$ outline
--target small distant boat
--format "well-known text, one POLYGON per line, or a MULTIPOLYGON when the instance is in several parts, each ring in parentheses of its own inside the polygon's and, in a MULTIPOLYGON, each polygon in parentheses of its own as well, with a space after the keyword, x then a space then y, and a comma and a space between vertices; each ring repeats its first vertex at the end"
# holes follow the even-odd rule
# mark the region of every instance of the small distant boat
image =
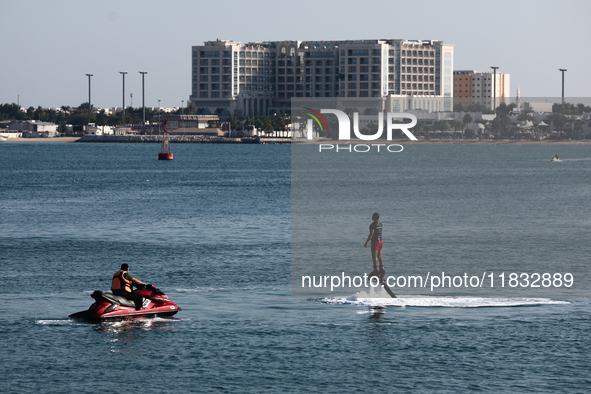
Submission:
POLYGON ((562 162, 562 160, 560 159, 556 156, 552 158, 551 161, 554 162, 562 162))
POLYGON ((163 137, 161 153, 158 154, 158 159, 161 160, 173 160, 173 155, 170 151, 170 145, 168 137, 169 133, 165 131, 164 133, 163 131, 163 137))

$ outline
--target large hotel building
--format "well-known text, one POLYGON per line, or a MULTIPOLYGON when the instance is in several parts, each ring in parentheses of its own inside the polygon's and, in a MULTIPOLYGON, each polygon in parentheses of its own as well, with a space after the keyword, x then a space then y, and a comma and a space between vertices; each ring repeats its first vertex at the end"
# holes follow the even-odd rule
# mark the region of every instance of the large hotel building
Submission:
POLYGON ((401 111, 408 109, 422 109, 432 111, 448 111, 452 109, 453 86, 453 46, 434 40, 373 39, 369 40, 326 41, 278 41, 243 44, 239 42, 216 40, 192 47, 192 91, 190 102, 197 112, 203 114, 258 116, 289 111, 292 98, 380 98, 401 111))

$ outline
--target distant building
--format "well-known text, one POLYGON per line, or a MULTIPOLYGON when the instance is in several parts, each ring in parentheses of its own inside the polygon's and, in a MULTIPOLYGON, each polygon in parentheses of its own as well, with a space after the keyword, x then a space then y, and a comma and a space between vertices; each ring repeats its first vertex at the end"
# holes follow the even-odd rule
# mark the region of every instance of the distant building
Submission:
POLYGON ((496 84, 494 80, 495 73, 489 72, 479 72, 475 70, 458 70, 454 72, 454 105, 460 104, 464 107, 474 104, 482 105, 490 109, 494 109, 493 104, 493 98, 496 97, 497 101, 497 106, 502 103, 508 104, 510 95, 510 74, 496 73, 496 84), (494 91, 496 85, 496 96, 494 91))
POLYGON ((154 118, 155 121, 160 121, 162 128, 172 133, 179 129, 187 128, 204 129, 209 127, 210 122, 219 123, 221 119, 216 115, 170 115, 156 115, 154 118))
POLYGON ((13 123, 9 126, 9 130, 15 132, 21 132, 23 137, 35 138, 42 137, 56 137, 60 134, 57 131, 58 125, 53 123, 45 122, 40 122, 31 120, 33 121, 20 121, 13 123))
POLYGON ((97 126, 94 124, 89 124, 86 128, 85 134, 92 135, 115 135, 116 126, 97 126))
POLYGON ((400 98, 404 104, 407 98, 422 98, 409 106, 439 108, 438 102, 442 103, 440 110, 451 110, 453 93, 453 45, 444 45, 442 41, 430 40, 372 39, 368 40, 328 41, 275 41, 244 44, 232 41, 210 41, 192 48, 192 87, 189 99, 197 113, 207 114, 257 116, 290 111, 291 98, 400 98))
MULTIPOLYGON (((146 107, 146 110, 150 110, 156 113, 160 112, 161 113, 169 113, 173 112, 178 111, 179 107, 170 108, 158 107, 146 107)), ((113 107, 109 110, 111 114, 115 114, 119 113, 123 111, 123 107, 113 107)))

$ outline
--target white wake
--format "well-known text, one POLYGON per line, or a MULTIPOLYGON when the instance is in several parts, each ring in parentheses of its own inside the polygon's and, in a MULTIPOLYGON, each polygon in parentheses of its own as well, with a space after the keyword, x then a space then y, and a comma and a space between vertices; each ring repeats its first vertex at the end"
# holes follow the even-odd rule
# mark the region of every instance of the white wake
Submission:
POLYGON ((457 307, 461 308, 480 307, 504 307, 543 305, 570 304, 566 301, 554 300, 546 298, 500 298, 478 297, 458 297, 428 296, 410 295, 399 298, 392 298, 382 289, 377 290, 371 289, 370 292, 359 292, 352 296, 346 297, 325 298, 320 301, 329 304, 342 304, 372 306, 425 307, 457 307))

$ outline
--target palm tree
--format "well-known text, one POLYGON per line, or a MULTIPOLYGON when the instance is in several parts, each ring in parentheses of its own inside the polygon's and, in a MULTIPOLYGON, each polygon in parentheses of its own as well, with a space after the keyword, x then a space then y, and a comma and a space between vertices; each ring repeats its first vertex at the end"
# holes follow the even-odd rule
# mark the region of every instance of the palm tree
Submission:
POLYGON ((473 122, 473 119, 470 114, 465 114, 462 120, 462 123, 464 127, 464 129, 466 128, 468 124, 473 122))

